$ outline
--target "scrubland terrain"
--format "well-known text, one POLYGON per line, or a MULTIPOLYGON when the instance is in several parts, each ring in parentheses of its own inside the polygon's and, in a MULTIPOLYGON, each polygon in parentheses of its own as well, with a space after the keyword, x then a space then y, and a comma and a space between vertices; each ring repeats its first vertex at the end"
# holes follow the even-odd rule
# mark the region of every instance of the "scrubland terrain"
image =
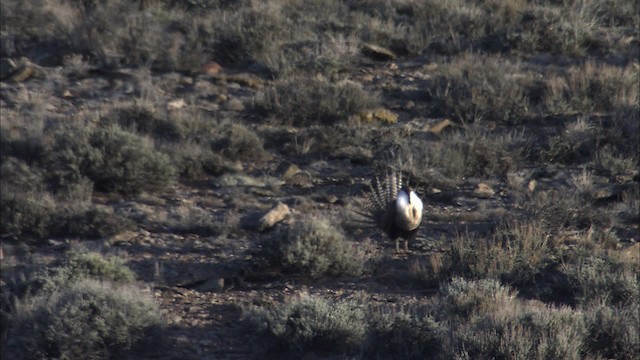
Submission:
POLYGON ((164 0, 4 0, 0 3, 2 72, 0 84, 1 288, 1 359, 268 359, 637 359, 640 355, 640 205, 639 12, 637 0, 511 0, 507 1, 303 0, 164 0), (409 253, 399 253, 381 231, 361 226, 353 210, 367 196, 369 180, 392 170, 400 171, 426 203, 422 228, 409 253), (259 219, 279 204, 279 223, 266 225, 259 219))

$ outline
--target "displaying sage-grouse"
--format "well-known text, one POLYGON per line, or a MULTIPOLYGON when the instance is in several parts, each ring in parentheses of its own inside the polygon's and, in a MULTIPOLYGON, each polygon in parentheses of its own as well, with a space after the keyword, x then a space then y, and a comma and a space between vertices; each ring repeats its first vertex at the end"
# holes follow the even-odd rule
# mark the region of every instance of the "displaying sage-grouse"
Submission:
POLYGON ((401 174, 395 173, 390 173, 382 180, 377 177, 369 186, 371 191, 365 204, 360 204, 361 209, 355 212, 364 217, 366 223, 372 224, 383 230, 391 240, 395 241, 396 248, 396 252, 400 253, 399 240, 404 239, 404 250, 408 253, 408 241, 416 237, 422 218, 423 204, 421 200, 411 188, 402 184, 401 174))

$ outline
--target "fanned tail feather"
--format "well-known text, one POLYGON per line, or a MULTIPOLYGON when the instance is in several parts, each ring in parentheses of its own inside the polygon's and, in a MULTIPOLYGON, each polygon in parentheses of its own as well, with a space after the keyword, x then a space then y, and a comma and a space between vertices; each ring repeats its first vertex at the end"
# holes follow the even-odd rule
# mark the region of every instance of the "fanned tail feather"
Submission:
POLYGON ((397 172, 389 172, 382 178, 376 177, 369 185, 370 192, 366 198, 364 203, 358 202, 358 210, 354 210, 355 213, 365 219, 363 222, 368 224, 372 223, 376 226, 380 226, 379 222, 385 211, 387 211, 389 204, 395 200, 399 191, 402 187, 402 178, 397 172))

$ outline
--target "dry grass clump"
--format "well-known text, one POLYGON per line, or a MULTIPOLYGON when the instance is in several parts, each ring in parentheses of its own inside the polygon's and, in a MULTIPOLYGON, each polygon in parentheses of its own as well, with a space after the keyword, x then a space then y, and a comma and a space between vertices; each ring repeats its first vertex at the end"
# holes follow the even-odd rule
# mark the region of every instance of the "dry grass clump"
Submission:
POLYGON ((497 279, 521 288, 533 285, 537 279, 544 278, 548 270, 556 265, 558 261, 555 246, 550 234, 540 222, 517 222, 512 224, 505 224, 500 226, 492 237, 487 238, 466 234, 459 235, 447 253, 433 255, 425 261, 414 263, 411 267, 411 273, 425 285, 432 286, 452 276, 462 276, 474 279, 497 279))
POLYGON ((193 71, 208 61, 214 60, 226 66, 260 65, 267 75, 283 78, 292 74, 313 72, 327 74, 341 70, 356 57, 354 44, 368 42, 389 48, 400 56, 429 54, 452 55, 470 51, 493 53, 517 52, 526 54, 547 53, 575 56, 593 54, 597 55, 610 51, 631 55, 628 32, 639 27, 632 2, 623 0, 608 1, 614 5, 603 5, 596 1, 567 2, 560 4, 556 2, 488 1, 480 3, 464 0, 410 2, 404 1, 391 2, 384 0, 342 2, 337 0, 326 0, 319 2, 286 1, 233 3, 209 1, 172 2, 118 1, 69 2, 58 0, 46 0, 37 6, 8 0, 2 4, 2 52, 8 56, 19 57, 34 49, 45 49, 48 60, 59 62, 67 54, 87 54, 93 63, 112 66, 148 66, 156 69, 193 71))
POLYGON ((595 168, 604 175, 611 176, 637 174, 638 170, 638 166, 640 163, 640 153, 636 152, 631 154, 617 151, 611 146, 603 146, 596 151, 594 162, 595 168))
POLYGON ((497 311, 513 304, 517 292, 503 285, 498 280, 491 280, 487 279, 474 281, 458 277, 454 277, 451 281, 440 288, 440 293, 435 306, 440 312, 441 316, 467 318, 472 315, 487 313, 493 313, 497 311))
POLYGON ((594 155, 603 136, 603 129, 595 125, 587 117, 578 117, 575 121, 567 123, 564 132, 550 138, 547 146, 542 157, 544 160, 555 163, 568 164, 583 163, 594 155))
POLYGON ((257 100, 258 108, 265 112, 275 121, 289 125, 302 126, 321 124, 328 125, 340 121, 346 121, 350 116, 365 110, 379 106, 379 99, 362 89, 360 85, 354 82, 346 80, 333 82, 323 77, 316 78, 298 77, 278 82, 264 91, 257 100))
POLYGON ((294 271, 308 275, 314 278, 325 276, 357 276, 363 273, 368 258, 361 246, 348 240, 341 229, 335 225, 336 221, 317 215, 311 215, 299 219, 290 226, 285 233, 281 234, 271 241, 263 250, 263 256, 267 257, 271 262, 284 265, 294 271))
POLYGON ((355 304, 344 302, 331 302, 316 296, 304 296, 271 309, 255 308, 245 314, 245 322, 255 333, 259 335, 267 347, 285 351, 292 355, 301 356, 308 351, 315 351, 321 353, 355 354, 366 334, 366 323, 365 312, 355 304))
POLYGON ((609 112, 627 109, 638 109, 638 73, 631 65, 624 67, 601 64, 591 61, 571 67, 566 74, 550 78, 547 82, 547 87, 543 102, 548 112, 556 114, 579 112, 580 113, 597 112, 609 112))
POLYGON ((45 294, 40 294, 23 299, 15 304, 15 309, 9 317, 8 333, 3 352, 14 356, 19 359, 48 358, 71 358, 104 359, 135 354, 142 355, 154 346, 149 346, 157 341, 162 322, 157 306, 149 295, 134 287, 110 284, 93 280, 80 280, 45 294))
POLYGON ((223 12, 210 19, 214 24, 217 36, 213 46, 213 57, 223 65, 235 66, 252 61, 264 61, 280 51, 280 44, 293 38, 295 29, 300 29, 281 11, 281 4, 275 3, 264 3, 250 6, 241 6, 237 9, 223 12))
POLYGON ((514 132, 502 135, 497 135, 473 125, 465 126, 464 131, 443 135, 441 141, 430 141, 425 139, 400 137, 384 139, 381 148, 386 151, 390 148, 397 148, 396 155, 405 163, 409 164, 412 175, 429 183, 439 185, 439 177, 446 179, 446 183, 455 184, 461 182, 465 177, 506 176, 508 172, 517 169, 522 161, 529 156, 531 145, 531 138, 522 132, 514 132))
POLYGON ((590 192, 586 193, 581 193, 579 188, 566 188, 564 189, 553 189, 546 191, 537 192, 523 200, 525 213, 533 218, 537 219, 549 229, 556 231, 564 228, 575 229, 587 229, 593 225, 600 227, 610 226, 612 223, 612 216, 610 213, 601 211, 595 206, 590 192))
POLYGON ((534 84, 529 75, 524 74, 519 65, 508 62, 504 59, 472 54, 467 54, 453 59, 451 63, 442 65, 437 75, 427 84, 427 99, 430 103, 432 108, 432 116, 449 116, 466 123, 470 123, 477 120, 492 121, 503 123, 521 123, 525 114, 529 107, 528 88, 534 84))

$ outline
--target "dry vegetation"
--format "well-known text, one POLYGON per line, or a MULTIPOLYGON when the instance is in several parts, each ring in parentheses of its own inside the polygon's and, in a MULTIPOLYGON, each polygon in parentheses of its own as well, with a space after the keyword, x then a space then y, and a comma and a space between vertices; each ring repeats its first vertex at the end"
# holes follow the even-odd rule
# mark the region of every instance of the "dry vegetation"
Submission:
POLYGON ((64 358, 184 358, 515 359, 637 359, 640 355, 640 91, 640 9, 634 0, 501 1, 321 0, 228 1, 224 0, 52 0, 30 1, 3 0, 0 4, 0 177, 1 359, 64 358), (367 180, 391 166, 404 173, 426 204, 423 227, 409 254, 397 255, 382 233, 353 223, 351 206, 365 193, 367 180), (272 230, 260 228, 258 219, 280 202, 292 209, 272 230))

